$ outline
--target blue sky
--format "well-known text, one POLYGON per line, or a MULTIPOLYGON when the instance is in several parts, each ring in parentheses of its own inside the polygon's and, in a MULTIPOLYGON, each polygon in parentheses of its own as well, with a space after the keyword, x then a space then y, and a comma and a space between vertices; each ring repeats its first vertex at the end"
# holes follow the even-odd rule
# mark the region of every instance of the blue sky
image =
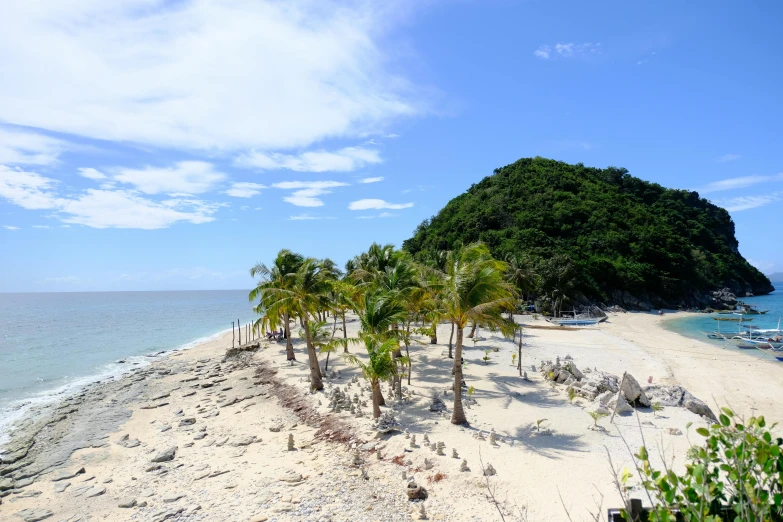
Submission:
POLYGON ((636 176, 671 187, 694 189, 732 211, 741 252, 764 272, 783 271, 783 248, 776 225, 783 222, 783 130, 781 5, 777 2, 398 1, 374 2, 131 0, 34 3, 13 0, 0 7, 0 163, 0 291, 63 291, 245 288, 251 284, 247 268, 285 247, 342 263, 375 241, 401 244, 420 222, 497 167, 534 155, 599 167, 622 166, 636 176))

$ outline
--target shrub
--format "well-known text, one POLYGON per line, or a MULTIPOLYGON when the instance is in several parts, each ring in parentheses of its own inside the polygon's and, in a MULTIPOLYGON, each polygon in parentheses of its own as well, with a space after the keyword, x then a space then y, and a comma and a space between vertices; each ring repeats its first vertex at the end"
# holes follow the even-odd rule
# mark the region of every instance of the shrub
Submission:
MULTIPOLYGON (((635 456, 643 488, 647 491, 654 506, 649 520, 665 522, 678 520, 707 522, 722 520, 721 515, 727 508, 731 513, 729 520, 745 522, 762 522, 783 520, 783 438, 774 438, 771 433, 775 425, 768 429, 763 416, 750 418, 747 422, 737 416, 728 408, 722 408, 718 423, 708 428, 700 428, 695 431, 706 438, 702 445, 692 447, 688 452, 685 472, 681 476, 667 468, 663 471, 653 469, 649 461, 647 449, 643 446, 635 456)), ((630 520, 627 512, 622 512, 625 519, 630 520)))

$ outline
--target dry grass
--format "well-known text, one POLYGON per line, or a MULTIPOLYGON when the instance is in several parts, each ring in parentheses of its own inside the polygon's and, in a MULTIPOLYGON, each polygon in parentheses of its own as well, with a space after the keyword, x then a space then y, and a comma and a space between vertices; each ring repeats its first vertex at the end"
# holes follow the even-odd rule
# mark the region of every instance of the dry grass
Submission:
POLYGON ((338 417, 330 414, 322 415, 315 411, 306 397, 301 394, 299 390, 279 379, 275 370, 269 367, 264 363, 259 363, 256 367, 255 375, 257 384, 269 387, 269 393, 277 397, 281 405, 294 412, 301 421, 318 429, 315 435, 315 439, 342 443, 355 442, 361 444, 363 441, 355 437, 355 429, 341 421, 338 417))
POLYGON ((404 459, 404 454, 402 455, 398 455, 392 458, 391 462, 400 466, 405 466, 404 459))
POLYGON ((447 478, 447 474, 440 472, 438 472, 433 475, 429 476, 427 480, 430 484, 437 483, 447 478))

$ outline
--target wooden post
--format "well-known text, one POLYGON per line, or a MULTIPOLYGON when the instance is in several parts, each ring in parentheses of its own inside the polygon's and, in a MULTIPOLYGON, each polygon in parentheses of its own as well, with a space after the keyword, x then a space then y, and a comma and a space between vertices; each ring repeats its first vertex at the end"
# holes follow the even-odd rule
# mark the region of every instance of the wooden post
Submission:
POLYGON ((239 335, 239 346, 243 345, 242 344, 241 335, 241 328, 239 326, 239 320, 237 320, 238 329, 239 335))
POLYGON ((235 342, 235 334, 234 327, 234 323, 232 320, 232 348, 234 348, 235 342))
POLYGON ((618 404, 620 400, 624 400, 622 396, 622 388, 624 384, 626 377, 627 372, 624 372, 623 375, 619 388, 617 401, 616 401, 614 409, 612 415, 610 419, 610 423, 613 423, 613 420, 616 413, 617 407, 618 404))

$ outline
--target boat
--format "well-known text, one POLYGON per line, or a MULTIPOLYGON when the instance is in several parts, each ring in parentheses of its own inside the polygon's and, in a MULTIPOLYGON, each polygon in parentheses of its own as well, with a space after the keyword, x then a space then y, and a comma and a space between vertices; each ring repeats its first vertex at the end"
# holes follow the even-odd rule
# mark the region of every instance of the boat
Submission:
POLYGON ((753 320, 753 318, 746 318, 741 314, 732 314, 732 317, 716 316, 712 316, 713 319, 719 321, 742 322, 748 322, 753 320))
POLYGON ((738 303, 739 309, 743 314, 752 315, 758 315, 765 314, 769 312, 769 310, 762 310, 758 309, 757 305, 748 304, 740 302, 738 303))
POLYGON ((608 317, 599 310, 599 312, 604 315, 597 317, 593 317, 592 313, 584 314, 579 314, 575 311, 565 312, 566 313, 573 314, 573 318, 568 317, 550 318, 548 321, 559 326, 589 326, 596 325, 606 320, 608 317))
POLYGON ((783 356, 777 356, 774 358, 778 360, 778 361, 783 362, 783 356))

